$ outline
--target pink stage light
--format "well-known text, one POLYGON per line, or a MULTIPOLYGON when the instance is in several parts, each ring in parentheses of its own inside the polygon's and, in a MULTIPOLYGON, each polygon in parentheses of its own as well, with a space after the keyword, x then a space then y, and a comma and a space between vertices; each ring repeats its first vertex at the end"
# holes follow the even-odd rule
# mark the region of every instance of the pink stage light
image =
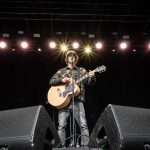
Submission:
POLYGON ((4 41, 0 41, 0 47, 1 49, 5 49, 7 47, 7 43, 4 41))
POLYGON ((150 43, 148 43, 147 48, 148 46, 148 50, 150 50, 150 43))
POLYGON ((123 50, 127 49, 128 45, 126 42, 121 42, 119 46, 121 47, 119 48, 123 50))
POLYGON ((29 47, 29 43, 26 41, 22 41, 20 44, 21 48, 26 49, 29 47))
POLYGON ((77 42, 73 42, 72 45, 73 49, 78 49, 79 47, 79 43, 77 42))
POLYGON ((56 47, 56 42, 52 41, 50 43, 49 41, 49 46, 51 49, 55 49, 56 47))
POLYGON ((95 44, 95 48, 98 49, 102 49, 103 45, 101 42, 98 42, 95 44))

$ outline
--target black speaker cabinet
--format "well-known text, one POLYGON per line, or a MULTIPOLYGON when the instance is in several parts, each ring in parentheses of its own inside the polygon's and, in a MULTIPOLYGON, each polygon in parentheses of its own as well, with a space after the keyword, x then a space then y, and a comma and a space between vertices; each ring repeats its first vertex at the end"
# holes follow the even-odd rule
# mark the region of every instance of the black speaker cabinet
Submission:
POLYGON ((150 147, 150 109, 148 109, 132 107, 113 105, 109 104, 105 109, 101 115, 93 130, 91 134, 89 143, 90 147, 98 147, 102 144, 107 144, 110 146, 108 146, 110 150, 148 150, 148 147, 150 147))
POLYGON ((28 150, 46 150, 55 147, 59 144, 60 144, 60 139, 58 135, 54 125, 50 117, 46 111, 43 106, 32 106, 34 107, 29 107, 14 109, 10 110, 0 111, 0 150, 28 150))

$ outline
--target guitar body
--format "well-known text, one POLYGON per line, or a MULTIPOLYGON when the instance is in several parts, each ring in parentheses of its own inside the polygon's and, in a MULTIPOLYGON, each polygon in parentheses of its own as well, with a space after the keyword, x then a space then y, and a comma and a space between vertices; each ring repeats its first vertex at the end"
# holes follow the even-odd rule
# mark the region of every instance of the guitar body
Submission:
POLYGON ((73 83, 73 80, 71 80, 71 83, 66 85, 63 85, 53 86, 49 89, 48 93, 47 97, 48 95, 48 102, 53 106, 58 109, 61 109, 66 107, 69 103, 71 99, 73 94, 72 90, 71 90, 73 86, 72 84, 74 84, 74 96, 77 96, 80 92, 80 90, 77 84, 73 83))

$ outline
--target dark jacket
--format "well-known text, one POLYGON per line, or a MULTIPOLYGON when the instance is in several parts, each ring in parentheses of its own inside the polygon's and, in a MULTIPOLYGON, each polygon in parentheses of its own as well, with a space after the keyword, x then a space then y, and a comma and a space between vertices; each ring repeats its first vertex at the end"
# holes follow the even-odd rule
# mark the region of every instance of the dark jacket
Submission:
MULTIPOLYGON (((64 83, 62 83, 62 78, 66 77, 64 76, 68 77, 72 77, 75 81, 81 77, 89 73, 86 71, 87 70, 81 67, 75 67, 72 71, 70 68, 64 67, 66 68, 59 69, 53 76, 50 80, 50 85, 52 86, 56 85, 60 85, 64 83)), ((85 99, 85 88, 84 84, 93 85, 95 84, 96 78, 88 78, 86 79, 85 79, 79 83, 78 84, 78 85, 80 89, 80 93, 76 98, 75 96, 75 100, 79 101, 83 101, 84 103, 85 99)))

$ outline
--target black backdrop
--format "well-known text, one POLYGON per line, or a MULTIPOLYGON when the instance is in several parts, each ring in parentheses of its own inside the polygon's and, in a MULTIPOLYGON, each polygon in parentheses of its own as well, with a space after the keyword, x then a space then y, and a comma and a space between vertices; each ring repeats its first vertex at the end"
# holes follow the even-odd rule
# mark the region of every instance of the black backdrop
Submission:
MULTIPOLYGON (((149 104, 150 96, 149 90, 150 80, 150 54, 142 51, 124 53, 120 52, 109 52, 106 51, 102 53, 97 53, 96 57, 89 60, 84 58, 81 58, 78 63, 78 65, 84 67, 88 70, 93 69, 98 66, 103 65, 107 66, 107 71, 100 74, 96 73, 97 80, 97 84, 93 87, 86 87, 86 94, 87 100, 85 104, 87 118, 90 131, 92 130, 97 120, 104 109, 109 103, 114 104, 130 106, 150 108, 150 102, 149 104)), ((52 108, 49 104, 46 104, 47 98, 47 92, 49 88, 49 80, 56 71, 60 68, 65 66, 65 61, 64 63, 63 57, 57 57, 57 53, 45 52, 22 52, 17 51, 15 52, 0 52, 0 110, 16 108, 37 105, 44 105, 47 110, 54 121, 58 120, 57 119, 57 110, 52 108)))

